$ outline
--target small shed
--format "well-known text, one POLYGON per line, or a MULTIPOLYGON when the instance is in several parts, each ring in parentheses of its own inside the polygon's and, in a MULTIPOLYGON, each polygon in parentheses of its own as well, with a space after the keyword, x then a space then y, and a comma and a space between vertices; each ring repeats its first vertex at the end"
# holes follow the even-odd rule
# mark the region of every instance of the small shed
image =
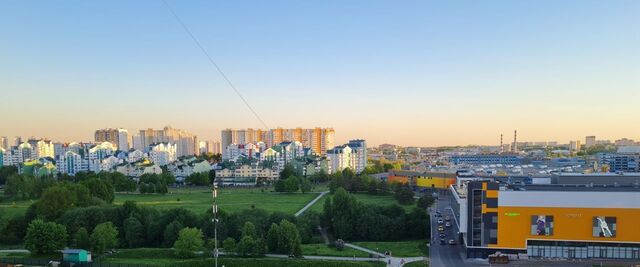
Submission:
POLYGON ((91 261, 91 256, 90 252, 87 251, 82 249, 66 249, 62 251, 63 255, 63 261, 66 262, 78 263, 89 262, 91 261))

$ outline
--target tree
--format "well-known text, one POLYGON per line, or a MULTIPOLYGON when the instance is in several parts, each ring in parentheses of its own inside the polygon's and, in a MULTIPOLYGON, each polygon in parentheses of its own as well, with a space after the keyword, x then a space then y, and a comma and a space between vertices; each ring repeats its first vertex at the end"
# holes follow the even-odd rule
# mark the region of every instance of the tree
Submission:
POLYGON ((256 237, 257 239, 257 234, 255 225, 252 223, 247 221, 244 225, 242 229, 242 236, 249 236, 255 239, 256 237))
POLYGON ((282 179, 279 180, 275 182, 274 188, 276 192, 285 192, 286 188, 285 185, 285 181, 282 179))
POLYGON ((80 183, 85 186, 89 191, 92 196, 99 198, 103 200, 108 203, 112 203, 115 197, 113 185, 97 178, 91 178, 80 183))
POLYGON ((300 177, 300 189, 302 193, 306 193, 310 191, 312 186, 310 182, 306 177, 302 177, 301 179, 300 177))
POLYGON ((141 222, 136 218, 136 217, 132 216, 124 221, 124 240, 129 248, 133 248, 141 246, 144 242, 144 235, 145 229, 141 222))
POLYGON ((179 236, 180 231, 184 228, 184 226, 180 221, 174 220, 168 225, 166 227, 164 231, 164 242, 165 246, 169 247, 170 246, 176 241, 179 236))
POLYGON ((412 189, 408 185, 404 184, 398 186, 397 191, 396 189, 395 197, 399 204, 404 205, 406 205, 414 203, 414 193, 412 189))
POLYGON ((116 227, 110 222, 106 222, 97 225, 93 231, 91 235, 91 240, 92 250, 95 255, 99 255, 103 252, 108 248, 113 248, 117 246, 118 242, 118 231, 116 227))
POLYGON ((290 177, 286 179, 284 183, 285 185, 285 192, 289 192, 290 193, 298 191, 300 185, 298 177, 294 176, 290 176, 290 177))
POLYGON ((39 255, 53 252, 61 249, 65 247, 68 235, 64 226, 53 222, 47 222, 37 219, 29 223, 25 240, 25 248, 35 255, 39 255))
POLYGON ((387 182, 385 181, 381 181, 378 185, 378 190, 380 194, 387 194, 389 191, 389 186, 387 182))
POLYGON ((370 179, 368 183, 367 188, 368 193, 372 195, 376 195, 378 190, 379 184, 376 179, 370 179))
POLYGON ((30 197, 36 197, 33 192, 35 185, 35 178, 29 175, 11 174, 6 179, 5 194, 12 197, 16 199, 26 199, 30 197))
POLYGON ((297 257, 301 256, 301 241, 299 233, 297 227, 292 223, 286 220, 282 220, 280 223, 279 228, 278 248, 278 252, 282 253, 286 253, 288 255, 293 255, 297 257))
POLYGON ((246 221, 242 229, 242 235, 239 242, 236 246, 236 252, 242 256, 263 256, 265 252, 266 245, 262 239, 258 237, 255 226, 252 222, 246 221))
POLYGON ((266 238, 268 251, 273 252, 278 252, 278 245, 280 234, 279 227, 276 223, 272 223, 270 228, 267 233, 267 237, 266 238))
POLYGON ((15 166, 0 166, 0 184, 5 184, 9 176, 16 174, 18 174, 18 168, 15 166))
POLYGON ((290 164, 286 164, 283 169, 280 173, 280 179, 286 179, 290 177, 290 176, 294 176, 296 175, 295 168, 290 164))
POLYGON ((195 252, 203 249, 204 245, 203 234, 201 230, 196 228, 183 228, 179 233, 179 237, 175 242, 173 247, 175 251, 174 252, 175 255, 180 258, 191 258, 195 257, 195 252))
POLYGON ((430 207, 435 201, 433 197, 426 195, 422 195, 418 200, 417 205, 419 208, 426 209, 430 207))
POLYGON ((236 246, 236 251, 239 255, 244 256, 251 256, 253 253, 255 246, 256 248, 256 243, 255 239, 254 239, 249 236, 242 236, 240 240, 236 246))
POLYGON ((70 184, 60 184, 49 188, 44 191, 40 200, 37 202, 36 211, 39 216, 47 220, 53 221, 61 217, 68 210, 74 207, 82 207, 90 204, 91 198, 89 191, 84 185, 78 184, 70 184))
POLYGON ((170 185, 176 183, 176 178, 173 174, 173 173, 167 171, 165 172, 164 172, 160 175, 162 180, 166 185, 170 185))
POLYGON ((91 246, 91 243, 89 234, 86 228, 82 227, 78 229, 78 230, 74 235, 73 242, 76 248, 90 250, 91 246))
POLYGON ((194 173, 185 178, 185 182, 188 184, 196 185, 198 186, 202 186, 209 185, 209 178, 207 172, 202 172, 204 173, 194 173))
POLYGON ((234 252, 236 249, 236 240, 231 237, 229 237, 225 239, 222 244, 224 251, 228 253, 230 252, 234 252))

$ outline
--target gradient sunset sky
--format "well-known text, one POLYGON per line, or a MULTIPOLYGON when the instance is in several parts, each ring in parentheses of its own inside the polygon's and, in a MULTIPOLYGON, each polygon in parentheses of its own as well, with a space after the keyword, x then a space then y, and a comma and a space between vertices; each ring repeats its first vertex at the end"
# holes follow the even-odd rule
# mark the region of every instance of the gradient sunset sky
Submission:
MULTIPOLYGON (((432 145, 498 144, 500 132, 509 141, 517 128, 520 140, 569 142, 595 134, 599 139, 640 138, 640 1, 234 1, 186 1, 166 0, 270 127, 335 127, 337 143, 354 138, 366 138, 370 144, 432 145)), ((204 139, 218 140, 222 128, 261 128, 260 124, 214 69, 160 0, 120 1, 42 1, 4 0, 0 4, 0 136, 48 137, 58 141, 91 141, 97 128, 122 127, 136 133, 141 128, 160 128, 167 125, 192 131, 204 139)))

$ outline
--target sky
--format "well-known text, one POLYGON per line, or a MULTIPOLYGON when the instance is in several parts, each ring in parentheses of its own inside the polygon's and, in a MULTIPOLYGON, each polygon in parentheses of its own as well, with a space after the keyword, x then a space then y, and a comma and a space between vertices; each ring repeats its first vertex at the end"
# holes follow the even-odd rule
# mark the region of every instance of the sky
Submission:
MULTIPOLYGON (((508 140, 517 128, 519 140, 538 141, 555 140, 566 142, 595 134, 599 139, 640 138, 640 15, 640 1, 372 1, 188 1, 166 0, 269 127, 334 127, 338 143, 362 137, 372 144, 392 143, 402 145, 429 146, 474 144, 497 145, 502 132, 508 140)), ((118 1, 54 1, 0 0, 0 136, 46 137, 59 141, 91 141, 96 128, 122 127, 132 131, 169 125, 196 133, 202 139, 219 139, 221 128, 261 128, 261 124, 221 77, 160 0, 118 1)))

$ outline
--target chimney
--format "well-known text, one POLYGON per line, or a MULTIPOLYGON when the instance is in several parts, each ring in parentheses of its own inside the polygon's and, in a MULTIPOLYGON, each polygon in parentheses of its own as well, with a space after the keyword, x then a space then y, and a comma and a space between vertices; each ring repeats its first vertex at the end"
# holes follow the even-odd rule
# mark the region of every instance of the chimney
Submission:
POLYGON ((517 139, 517 130, 514 130, 514 138, 513 149, 512 149, 514 153, 517 153, 518 152, 517 139))
POLYGON ((503 138, 503 134, 501 134, 500 137, 500 153, 504 153, 503 138))

